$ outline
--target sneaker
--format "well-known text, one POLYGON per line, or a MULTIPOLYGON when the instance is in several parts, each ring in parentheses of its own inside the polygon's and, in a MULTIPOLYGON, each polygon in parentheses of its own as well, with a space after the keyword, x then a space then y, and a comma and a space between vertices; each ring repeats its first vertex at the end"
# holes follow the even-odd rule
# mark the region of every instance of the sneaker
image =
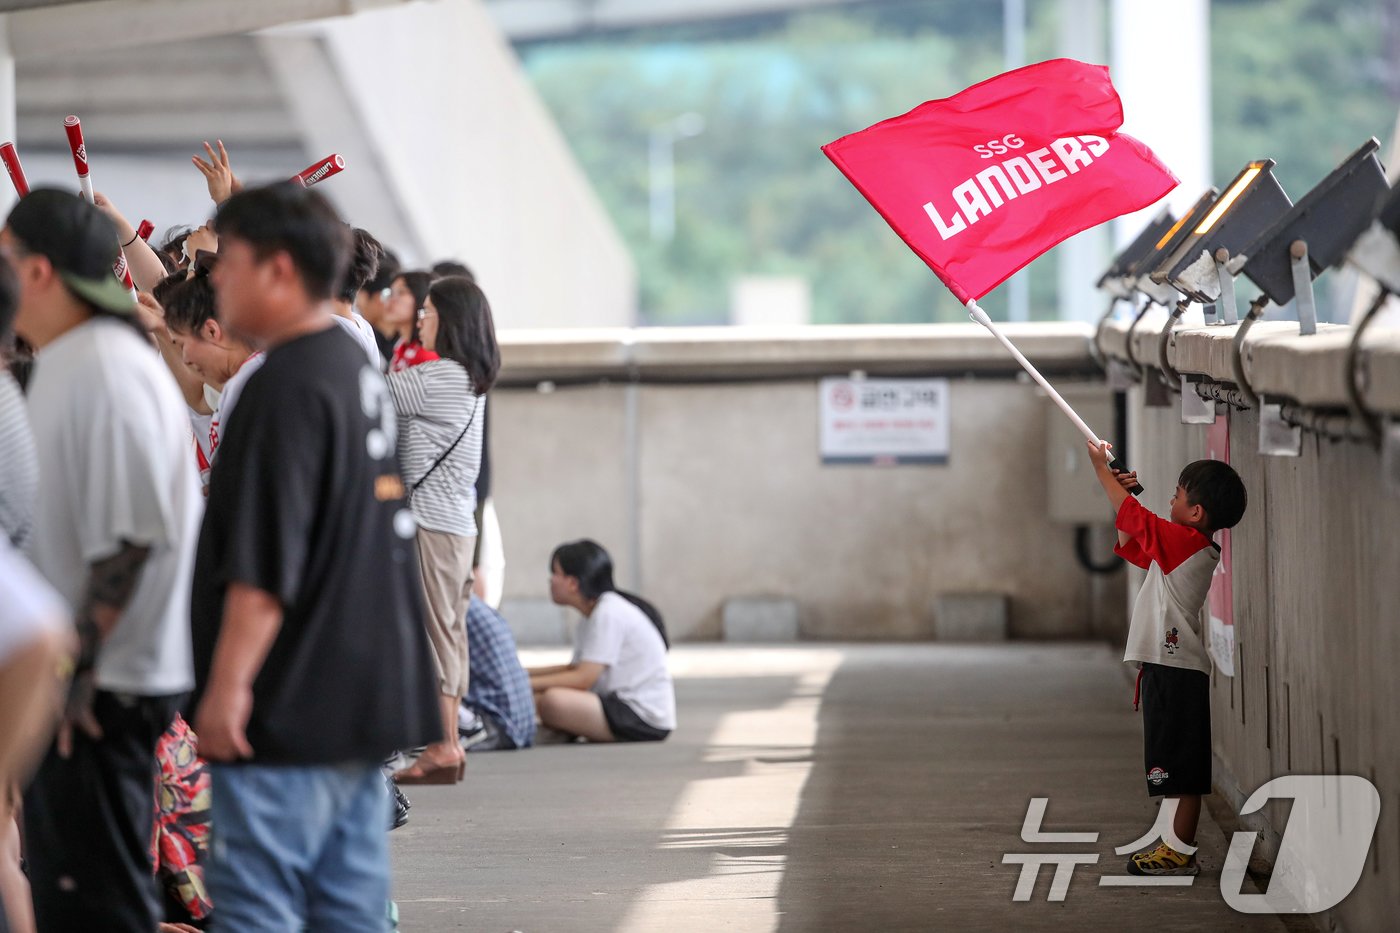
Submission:
POLYGON ((1156 849, 1135 854, 1128 862, 1127 869, 1130 874, 1144 876, 1194 876, 1199 874, 1199 866, 1195 854, 1186 855, 1175 850, 1165 843, 1161 843, 1156 849))
POLYGON ((426 746, 418 746, 408 750, 396 752, 383 762, 381 768, 391 775, 410 767, 426 751, 426 746))
POLYGON ((490 737, 490 733, 484 720, 478 715, 473 712, 466 716, 459 715, 458 735, 460 744, 463 750, 468 750, 490 737))
POLYGON ((391 831, 402 827, 408 822, 411 802, 395 784, 393 788, 394 805, 393 816, 390 828, 391 831))

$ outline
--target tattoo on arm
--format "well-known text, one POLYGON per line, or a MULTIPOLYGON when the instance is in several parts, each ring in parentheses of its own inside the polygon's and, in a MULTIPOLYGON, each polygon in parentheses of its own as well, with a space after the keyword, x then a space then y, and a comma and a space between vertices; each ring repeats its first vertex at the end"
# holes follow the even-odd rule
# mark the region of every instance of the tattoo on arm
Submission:
POLYGON ((91 564, 87 591, 82 608, 77 617, 76 626, 80 641, 77 669, 84 672, 93 666, 102 641, 116 625, 119 618, 127 607, 139 581, 141 572, 150 556, 150 547, 123 541, 117 554, 91 564))

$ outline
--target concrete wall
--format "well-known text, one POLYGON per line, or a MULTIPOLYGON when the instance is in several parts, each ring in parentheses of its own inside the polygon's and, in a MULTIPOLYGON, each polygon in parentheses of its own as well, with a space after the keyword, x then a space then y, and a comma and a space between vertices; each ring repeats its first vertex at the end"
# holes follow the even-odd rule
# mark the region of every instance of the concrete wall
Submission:
MULTIPOLYGON (((1287 774, 1356 774, 1370 779, 1381 791, 1381 818, 1364 874, 1355 892, 1332 913, 1331 921, 1343 929, 1371 929, 1400 902, 1400 870, 1395 866, 1400 829, 1400 636, 1395 617, 1400 595, 1395 528, 1400 528, 1400 497, 1384 485, 1380 451, 1368 443, 1331 439, 1306 431, 1298 458, 1259 455, 1257 410, 1229 410, 1231 462, 1248 487, 1250 508, 1232 536, 1236 677, 1212 675, 1212 708, 1217 787, 1236 810, 1247 795, 1272 778, 1287 774)), ((1168 407, 1147 407, 1142 389, 1130 392, 1131 458, 1147 489, 1145 504, 1162 513, 1182 465, 1205 454, 1205 427, 1181 424, 1176 395, 1168 407)), ((1298 337, 1295 326, 1290 337, 1274 331, 1249 338, 1257 362, 1265 344, 1294 353, 1288 394, 1282 374, 1255 370, 1256 388, 1269 379, 1279 398, 1311 397, 1336 376, 1336 339, 1298 337)), ((1208 343, 1228 342, 1235 328, 1195 328, 1178 331, 1170 358, 1177 367, 1209 358, 1208 343)), ((1378 334, 1369 359, 1374 383, 1393 385, 1400 372, 1400 333, 1378 334)), ((1262 853, 1272 859, 1288 817, 1288 806, 1273 803, 1261 819, 1245 819, 1246 828, 1261 830, 1262 853)), ((1395 394, 1382 396, 1383 384, 1375 388, 1369 401, 1385 417, 1400 414, 1395 394)), ((1221 367, 1201 364, 1194 368, 1216 385, 1231 388, 1221 367)), ((1314 410, 1332 413, 1338 430, 1348 423, 1333 401, 1314 410)))
MULTIPOLYGON (((588 380, 577 357, 569 364, 569 343, 506 342, 506 387, 492 393, 495 496, 506 546, 508 600, 544 599, 549 552, 563 540, 590 535, 608 547, 618 567, 620 585, 636 588, 660 607, 678 639, 717 639, 723 602, 729 597, 778 596, 798 601, 802 637, 825 639, 921 639, 933 635, 932 604, 941 593, 996 592, 1010 596, 1010 632, 1015 637, 1088 638, 1096 625, 1120 626, 1122 575, 1093 581, 1074 559, 1074 526, 1050 521, 1046 511, 1048 401, 1005 369, 1005 354, 986 336, 956 327, 893 328, 881 338, 847 343, 848 360, 840 364, 840 340, 759 341, 720 328, 729 337, 700 348, 671 334, 632 333, 629 344, 577 343, 612 379, 629 370, 637 382, 588 380), (817 375, 796 374, 816 358, 825 373, 844 374, 851 369, 951 375, 951 459, 946 466, 823 466, 819 456, 817 375), (666 383, 702 354, 715 370, 739 366, 721 381, 666 383), (572 373, 582 382, 541 393, 533 385, 551 371, 572 373), (892 358, 921 356, 918 371, 892 358), (980 345, 981 360, 965 353, 966 340, 980 345), (629 432, 629 394, 635 407, 634 435, 629 432), (955 372, 938 357, 957 355, 955 372)), ((1065 324, 1038 345, 1043 363, 1062 369, 1090 369, 1083 329, 1065 324), (1044 352, 1051 339, 1065 352, 1044 352)), ((1021 342, 1035 359, 1036 339, 1021 342)))

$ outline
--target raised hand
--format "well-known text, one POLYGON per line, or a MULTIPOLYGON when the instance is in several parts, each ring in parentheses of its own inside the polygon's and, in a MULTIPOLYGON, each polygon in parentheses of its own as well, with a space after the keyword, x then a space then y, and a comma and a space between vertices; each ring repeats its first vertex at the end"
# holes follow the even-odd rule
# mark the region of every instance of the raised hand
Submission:
POLYGON ((135 230, 113 202, 100 191, 94 191, 94 205, 112 220, 117 229, 119 241, 123 243, 132 239, 135 234, 135 230))
POLYGON ((1131 492, 1139 485, 1136 472, 1135 471, 1127 472, 1116 470, 1112 470, 1114 479, 1127 491, 1131 492))
POLYGON ((1112 458, 1111 443, 1101 441, 1097 444, 1093 441, 1086 441, 1090 460, 1096 468, 1107 467, 1112 458))
POLYGON ((197 155, 192 157, 193 163, 205 178, 209 195, 216 205, 221 204, 233 194, 241 190, 242 185, 231 170, 228 154, 221 140, 215 140, 218 147, 217 154, 207 141, 202 144, 209 157, 207 162, 197 155))

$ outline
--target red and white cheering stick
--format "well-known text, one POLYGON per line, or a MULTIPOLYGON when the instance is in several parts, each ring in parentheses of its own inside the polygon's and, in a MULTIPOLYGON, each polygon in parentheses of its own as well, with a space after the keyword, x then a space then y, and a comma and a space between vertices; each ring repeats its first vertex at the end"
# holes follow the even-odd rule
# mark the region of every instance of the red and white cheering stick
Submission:
POLYGON ((89 164, 80 119, 75 115, 69 115, 64 120, 65 129, 72 153, 81 190, 82 196, 91 203, 95 203, 93 188, 91 181, 89 164))
MULTIPOLYGON (((90 204, 96 204, 90 173, 90 168, 80 120, 76 115, 70 115, 65 118, 64 125, 74 160, 82 195, 90 204)), ((136 291, 123 250, 119 248, 119 256, 113 267, 113 274, 122 281, 135 298, 136 291)))
POLYGON ((11 141, 0 144, 0 158, 4 163, 18 196, 22 198, 28 194, 30 189, 15 147, 11 141))
POLYGON ((154 224, 147 219, 143 219, 138 226, 136 232, 137 236, 145 242, 149 242, 150 237, 154 231, 154 224))
POLYGON ((302 172, 292 178, 306 187, 310 187, 326 179, 343 171, 345 167, 344 159, 338 154, 333 154, 314 163, 302 172))
POLYGON ((113 272, 116 277, 121 280, 133 297, 136 298, 136 289, 124 251, 119 249, 119 254, 117 262, 113 265, 113 272))

